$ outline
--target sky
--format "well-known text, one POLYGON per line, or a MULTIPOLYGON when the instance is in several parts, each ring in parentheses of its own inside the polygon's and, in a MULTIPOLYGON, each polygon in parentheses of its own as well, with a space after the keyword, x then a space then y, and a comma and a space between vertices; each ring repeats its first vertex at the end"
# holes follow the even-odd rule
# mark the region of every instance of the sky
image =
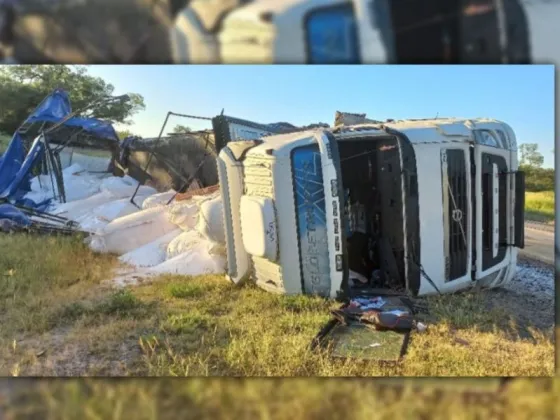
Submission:
MULTIPOLYGON (((538 143, 546 167, 554 167, 555 106, 554 89, 554 67, 550 65, 510 66, 406 66, 375 65, 371 66, 220 65, 215 66, 112 65, 108 66, 89 66, 88 71, 92 75, 101 77, 115 86, 115 94, 138 93, 144 97, 146 109, 133 116, 131 125, 127 127, 119 125, 116 129, 127 129, 142 137, 157 137, 168 111, 208 117, 216 116, 224 109, 224 114, 262 123, 285 121, 298 126, 320 122, 333 124, 335 111, 366 113, 368 118, 379 120, 412 118, 459 117, 469 118, 486 117, 498 119, 511 125, 516 134, 518 143, 538 143)), ((194 129, 211 128, 210 122, 172 117, 165 131, 169 132, 179 123, 194 129)))

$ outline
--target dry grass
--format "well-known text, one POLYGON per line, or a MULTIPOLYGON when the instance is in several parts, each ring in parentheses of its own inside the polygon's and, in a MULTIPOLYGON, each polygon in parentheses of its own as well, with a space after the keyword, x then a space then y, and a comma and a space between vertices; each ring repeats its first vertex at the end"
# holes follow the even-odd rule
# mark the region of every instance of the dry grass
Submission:
POLYGON ((544 192, 525 192, 525 206, 527 218, 531 220, 554 223, 555 215, 555 196, 554 191, 548 191, 544 192))
POLYGON ((331 357, 328 351, 310 351, 309 343, 329 318, 329 310, 337 304, 318 298, 303 296, 289 297, 270 294, 251 286, 236 287, 220 276, 183 277, 177 276, 161 276, 155 282, 117 291, 103 283, 117 263, 115 257, 94 255, 76 239, 17 236, 0 236, 0 345, 0 375, 33 375, 82 376, 87 375, 224 376, 546 376, 554 373, 554 346, 552 329, 541 329, 515 325, 510 308, 491 304, 494 295, 485 292, 435 297, 427 301, 435 321, 425 334, 414 334, 404 363, 390 365, 354 360, 342 360, 331 357))
POLYGON ((560 395, 560 379, 515 380, 504 394, 479 390, 477 385, 489 381, 455 380, 402 380, 384 385, 374 379, 241 379, 223 378, 219 379, 165 379, 108 381, 103 379, 79 381, 73 380, 47 380, 18 396, 6 414, 6 419, 120 419, 131 418, 141 420, 184 418, 189 419, 239 418, 258 419, 322 419, 326 418, 379 419, 410 418, 427 419, 470 419, 487 418, 554 419, 556 414, 554 408, 560 395))
POLYGON ((78 308, 76 302, 98 298, 108 293, 100 287, 101 280, 107 277, 115 265, 115 257, 93 255, 81 242, 78 238, 66 237, 37 237, 21 235, 4 235, 0 236, 0 314, 2 321, 0 325, 0 373, 18 375, 25 366, 34 364, 38 354, 50 351, 49 346, 59 344, 65 340, 58 333, 72 328, 78 308))

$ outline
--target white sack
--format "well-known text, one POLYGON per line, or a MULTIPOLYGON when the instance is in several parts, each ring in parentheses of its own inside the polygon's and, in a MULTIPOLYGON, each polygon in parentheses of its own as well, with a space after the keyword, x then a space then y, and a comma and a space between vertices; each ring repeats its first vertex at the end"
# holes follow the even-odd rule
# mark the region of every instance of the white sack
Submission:
POLYGON ((177 228, 174 224, 168 221, 164 208, 154 208, 145 210, 114 220, 92 237, 90 241, 90 246, 94 251, 114 253, 122 255, 149 243, 160 237, 165 235, 177 228))
MULTIPOLYGON (((93 215, 109 222, 121 217, 123 217, 131 214, 140 211, 140 209, 130 202, 130 198, 124 198, 107 203, 97 207, 92 210, 93 215)), ((135 197, 135 202, 140 205, 146 197, 138 196, 140 197, 135 197)))
POLYGON ((225 241, 225 232, 223 222, 223 205, 221 197, 217 197, 210 200, 203 202, 200 206, 197 229, 202 235, 211 241, 223 244, 225 241))
MULTIPOLYGON (((82 230, 93 233, 97 232, 114 220, 140 211, 136 206, 132 204, 128 198, 108 202, 94 208, 90 211, 76 218, 75 221, 79 223, 82 230)), ((140 205, 146 197, 138 197, 134 200, 140 205)))
MULTIPOLYGON (((138 181, 128 175, 123 177, 110 177, 103 180, 101 184, 101 191, 106 191, 113 195, 116 198, 130 198, 134 193, 138 185, 138 181)), ((155 194, 158 192, 154 188, 143 185, 138 188, 137 195, 146 196, 155 194)))
POLYGON ((186 252, 178 255, 150 269, 150 272, 158 274, 167 273, 171 274, 188 275, 215 274, 221 274, 225 273, 225 267, 226 259, 221 255, 210 255, 208 244, 206 241, 197 245, 186 252))
POLYGON ((195 203, 190 200, 175 202, 170 205, 166 207, 168 219, 170 222, 175 224, 185 231, 194 229, 197 223, 199 208, 196 203, 195 203))
POLYGON ((147 209, 156 207, 166 205, 169 200, 177 193, 173 190, 169 190, 169 191, 161 193, 151 195, 149 198, 145 200, 142 206, 143 209, 147 209))
POLYGON ((166 260, 167 248, 169 243, 182 233, 182 229, 175 229, 167 234, 149 243, 123 255, 119 259, 120 261, 139 267, 152 267, 158 265, 166 260))
POLYGON ((73 220, 89 212, 94 208, 115 200, 115 199, 109 192, 100 192, 84 199, 66 203, 58 205, 52 212, 53 213, 67 218, 73 220))
POLYGON ((166 258, 169 259, 173 258, 194 248, 207 240, 196 230, 190 230, 182 233, 175 238, 168 244, 167 249, 166 258))

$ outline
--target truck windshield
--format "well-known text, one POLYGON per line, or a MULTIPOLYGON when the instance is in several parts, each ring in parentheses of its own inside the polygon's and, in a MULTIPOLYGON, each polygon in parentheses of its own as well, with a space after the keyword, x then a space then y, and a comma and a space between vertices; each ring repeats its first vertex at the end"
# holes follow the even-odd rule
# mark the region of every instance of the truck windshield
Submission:
POLYGON ((330 292, 330 272, 328 242, 328 230, 325 206, 325 193, 319 148, 316 144, 296 148, 292 153, 293 182, 295 191, 296 222, 303 286, 305 293, 328 296, 330 292))

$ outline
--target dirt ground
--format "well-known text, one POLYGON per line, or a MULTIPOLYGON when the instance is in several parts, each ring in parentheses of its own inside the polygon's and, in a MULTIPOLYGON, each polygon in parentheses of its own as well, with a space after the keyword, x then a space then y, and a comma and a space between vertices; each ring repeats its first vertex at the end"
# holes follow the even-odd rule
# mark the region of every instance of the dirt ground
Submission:
POLYGON ((524 337, 529 336, 528 325, 543 332, 554 327, 555 317, 555 283, 553 266, 526 257, 520 259, 518 263, 518 274, 507 287, 487 291, 485 297, 489 307, 500 307, 508 309, 515 308, 515 312, 510 315, 515 321, 515 325, 506 324, 503 328, 524 337))

